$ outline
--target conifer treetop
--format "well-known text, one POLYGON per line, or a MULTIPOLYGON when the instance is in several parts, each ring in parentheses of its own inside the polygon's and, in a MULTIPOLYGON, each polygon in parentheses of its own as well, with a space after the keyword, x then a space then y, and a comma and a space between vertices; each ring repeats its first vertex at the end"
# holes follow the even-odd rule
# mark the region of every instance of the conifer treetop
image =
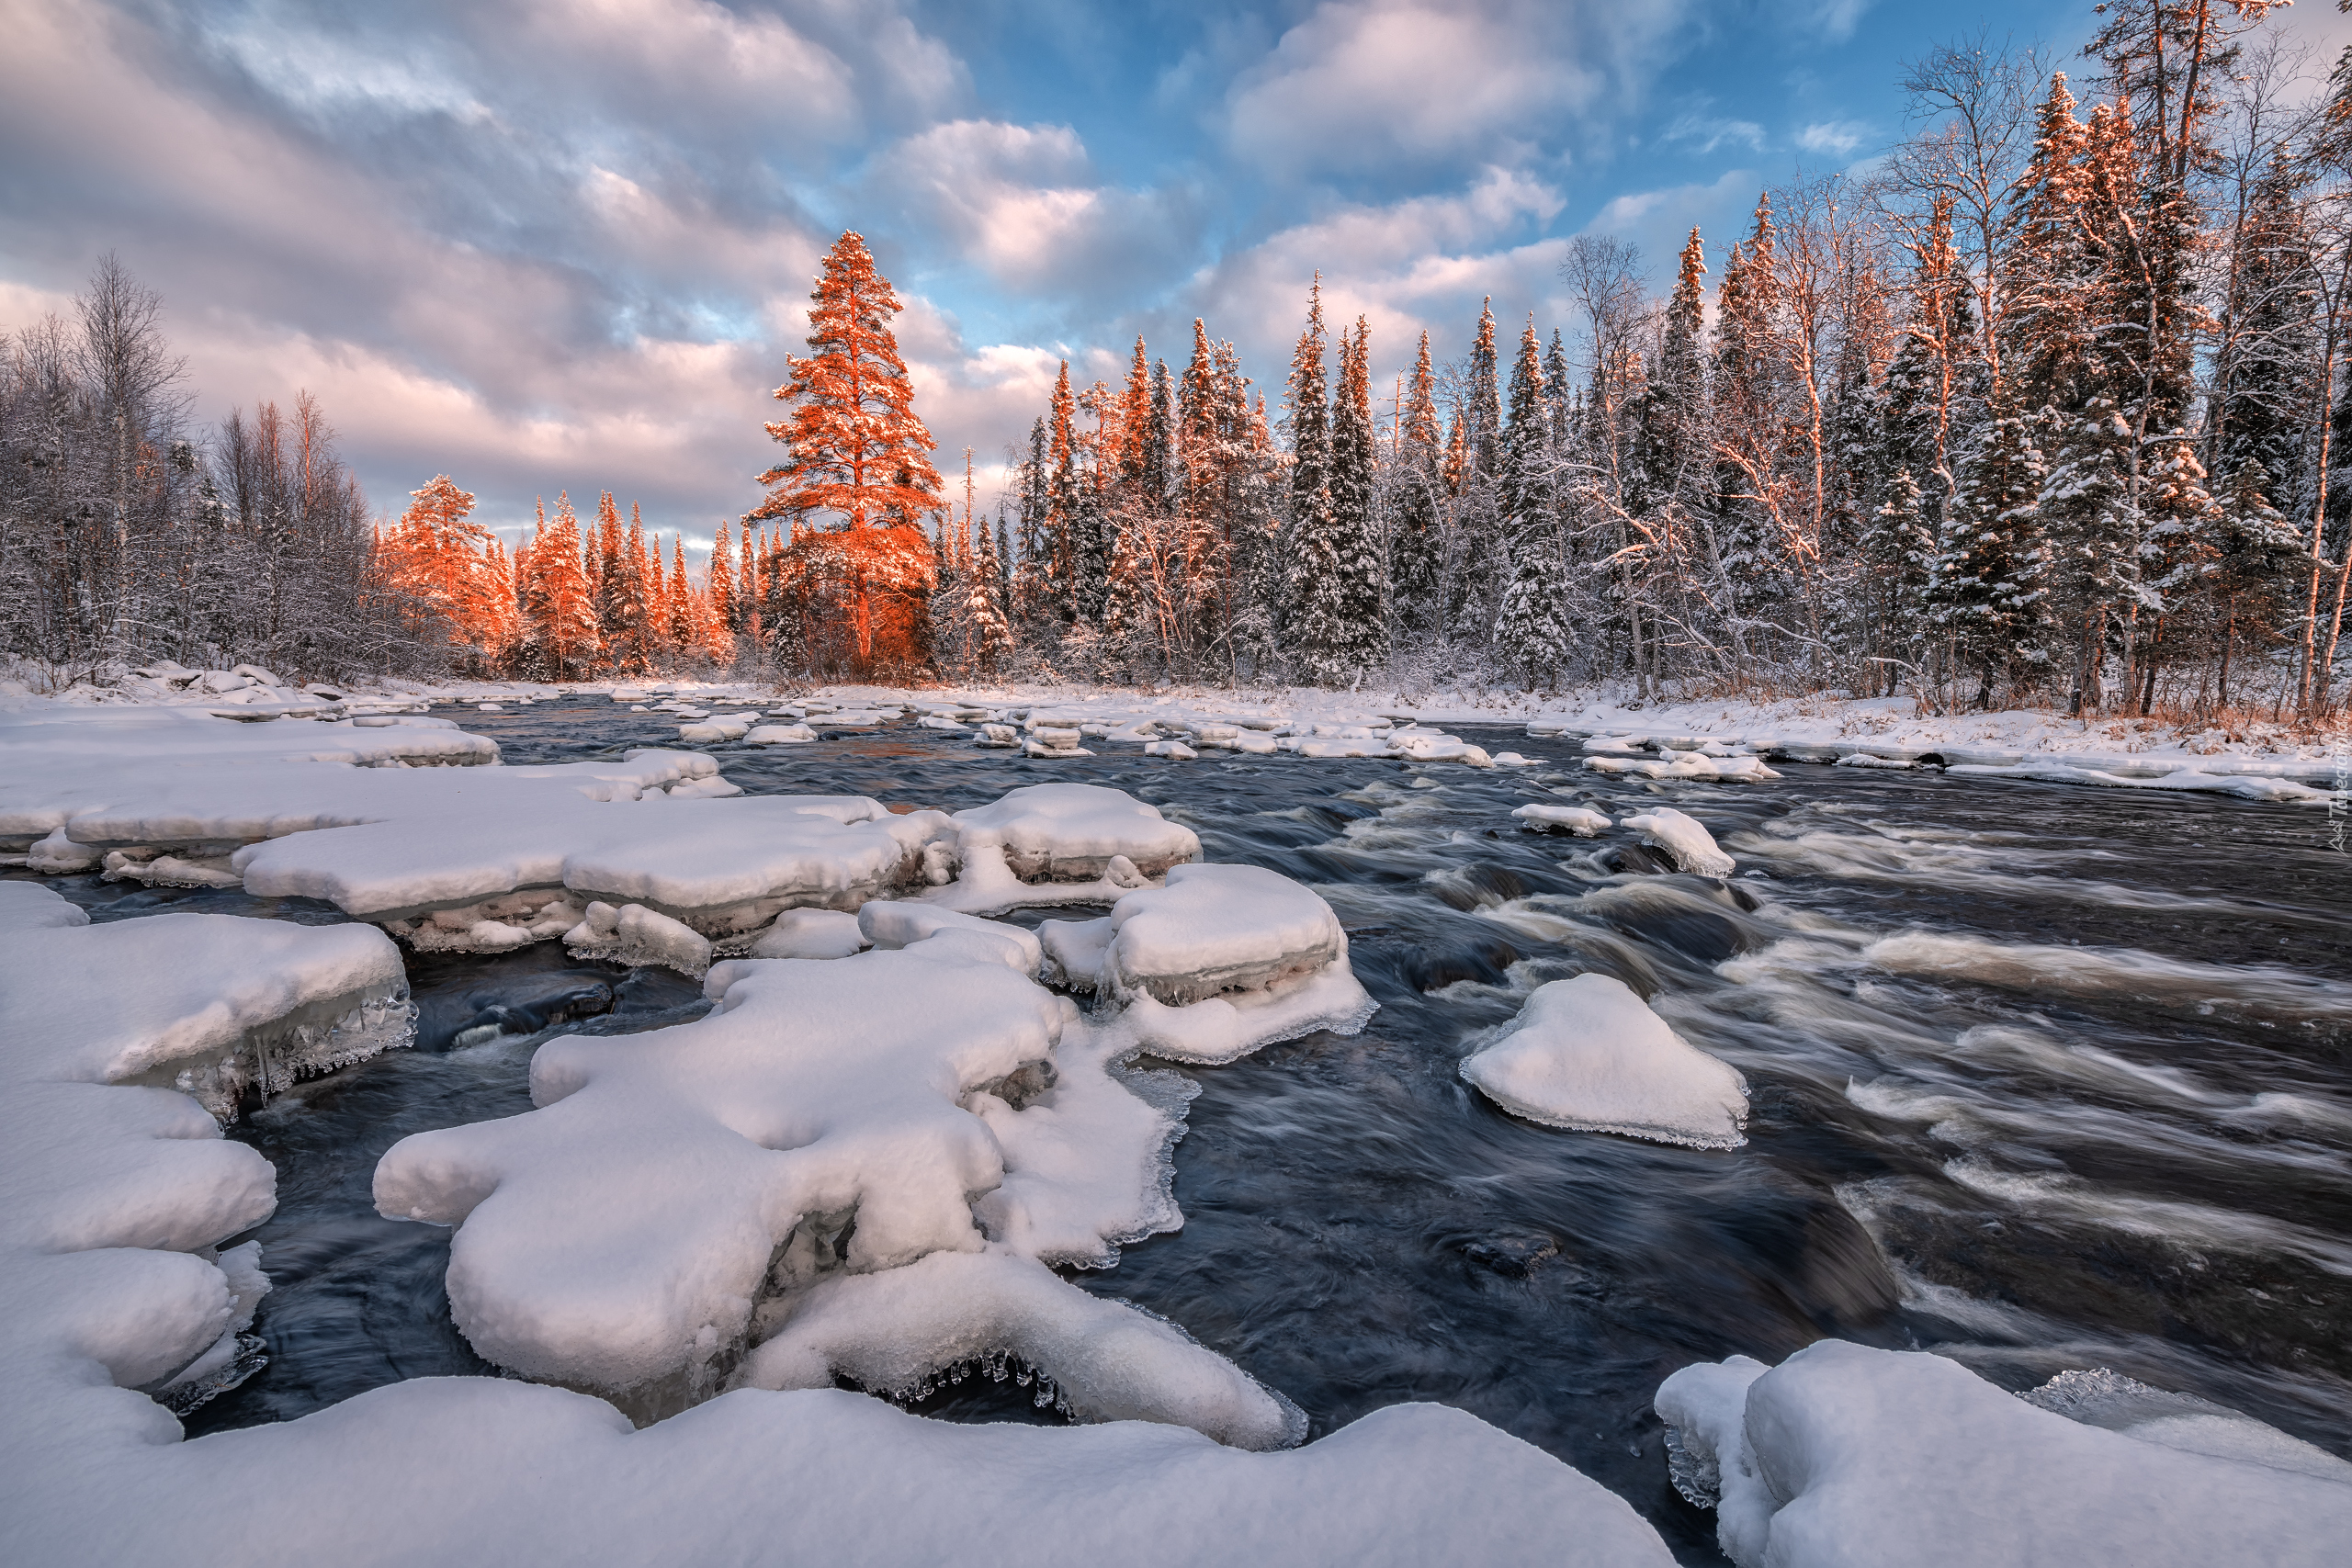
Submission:
POLYGON ((911 525, 918 515, 941 504, 942 480, 927 456, 936 444, 912 406, 912 387, 888 321, 903 308, 858 232, 846 231, 826 255, 809 310, 811 356, 789 356, 790 378, 773 394, 792 408, 788 418, 765 425, 770 434, 788 448, 788 457, 759 477, 771 493, 745 520, 799 517, 825 511, 845 517, 850 529, 911 525))

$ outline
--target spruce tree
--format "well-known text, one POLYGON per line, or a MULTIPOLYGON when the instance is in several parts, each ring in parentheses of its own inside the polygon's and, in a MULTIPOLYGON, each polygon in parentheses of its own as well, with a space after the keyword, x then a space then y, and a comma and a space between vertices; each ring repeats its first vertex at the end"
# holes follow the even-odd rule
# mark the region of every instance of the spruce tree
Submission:
POLYGON ((1326 332, 1321 307, 1318 273, 1311 288, 1307 322, 1295 349, 1288 388, 1292 459, 1290 470, 1287 539, 1289 593, 1275 616, 1277 632, 1302 678, 1317 684, 1343 684, 1351 672, 1334 653, 1346 640, 1337 625, 1339 551, 1333 531, 1329 489, 1331 454, 1325 359, 1326 332))
POLYGON ((1442 457, 1429 333, 1423 331, 1408 390, 1392 492, 1395 522, 1391 544, 1392 601, 1398 637, 1410 644, 1434 634, 1440 623, 1440 583, 1443 547, 1441 513, 1443 499, 1442 457))
POLYGON ((1333 408, 1329 492, 1334 556, 1330 621, 1339 638, 1329 649, 1329 661, 1346 670, 1351 684, 1385 667, 1389 650, 1386 621, 1389 577, 1376 509, 1376 450, 1370 401, 1368 322, 1359 316, 1352 336, 1342 333, 1340 382, 1333 408))
POLYGON ((1510 568, 1495 629, 1496 652, 1532 687, 1555 678, 1567 653, 1570 634, 1564 615, 1565 586, 1558 565, 1559 548, 1552 502, 1551 429, 1536 334, 1530 318, 1510 378, 1510 412, 1502 449, 1501 492, 1510 568))
POLYGON ((1927 598, 1931 623, 1947 638, 1958 663, 1980 675, 1977 705, 1988 706, 1997 680, 2014 675, 2041 654, 2038 637, 2042 558, 2040 504, 2047 470, 2030 420, 2004 411, 1994 417, 1983 444, 1968 463, 1943 527, 1927 598))

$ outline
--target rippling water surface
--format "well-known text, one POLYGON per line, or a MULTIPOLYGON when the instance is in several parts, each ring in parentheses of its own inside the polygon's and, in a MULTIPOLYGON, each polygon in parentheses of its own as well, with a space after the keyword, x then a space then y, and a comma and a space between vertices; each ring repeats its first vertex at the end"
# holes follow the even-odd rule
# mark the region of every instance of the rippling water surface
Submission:
MULTIPOLYGON (((1570 1461, 1630 1499, 1690 1562, 1713 1562, 1713 1522, 1670 1492, 1651 1394, 1676 1367, 1741 1352, 1773 1361, 1823 1335, 1944 1351, 2012 1389, 2089 1365, 2215 1399, 2352 1457, 2352 946, 2343 911, 2352 873, 2309 807, 1796 766, 1782 783, 1737 786, 1602 781, 1581 771, 1573 744, 1488 737, 1545 760, 1534 770, 1217 756, 1172 764, 1116 746, 1090 760, 1033 762, 907 726, 763 751, 718 748, 726 774, 752 792, 855 793, 954 811, 1047 778, 1122 787, 1197 829, 1212 860, 1260 863, 1317 886, 1351 929, 1354 967, 1383 1008, 1360 1036, 1316 1035, 1206 1070, 1175 1161, 1185 1224, 1079 1282, 1159 1311, 1302 1404, 1319 1436, 1385 1404, 1427 1399, 1460 1406, 1570 1461), (1710 1153, 1532 1126, 1494 1110, 1457 1077, 1468 1036, 1509 1019, 1533 986, 1589 968, 1624 978, 1689 1038, 1747 1075, 1754 1109, 1746 1148, 1710 1153), (1530 798, 1593 805, 1614 817, 1665 802, 1700 818, 1741 863, 1733 883, 1610 870, 1622 831, 1591 842, 1517 832, 1508 812, 1530 798)), ((529 1052, 554 1031, 648 1029, 695 1015, 697 988, 663 972, 576 964, 547 944, 504 957, 412 957, 422 1045, 304 1086, 232 1131, 277 1164, 280 1210, 256 1235, 277 1287, 261 1310, 270 1367, 191 1418, 192 1432, 285 1418, 401 1377, 487 1371, 449 1326, 441 1284, 448 1233, 375 1217, 368 1181, 379 1153, 408 1132, 525 1111, 529 1052)), ((524 763, 675 741, 663 716, 620 714, 600 700, 463 717, 524 763)), ((61 886, 109 919, 171 906, 324 919, 332 909, 222 895, 130 895, 84 880, 61 886)), ((1025 1394, 986 1385, 938 1394, 924 1408, 956 1418, 1023 1418, 1025 1394)))

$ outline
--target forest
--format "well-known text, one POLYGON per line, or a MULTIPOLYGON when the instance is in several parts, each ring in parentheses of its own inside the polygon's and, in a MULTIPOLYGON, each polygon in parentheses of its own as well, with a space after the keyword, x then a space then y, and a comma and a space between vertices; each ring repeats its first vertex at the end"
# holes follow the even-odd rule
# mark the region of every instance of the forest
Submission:
POLYGON ((942 479, 889 324, 900 304, 857 233, 832 247, 812 298, 808 356, 792 356, 765 492, 693 568, 606 492, 586 523, 563 496, 512 555, 469 516, 471 498, 446 475, 420 487, 400 516, 373 519, 308 396, 194 432, 151 296, 109 259, 78 310, 17 333, 0 372, 0 648, 62 682, 149 658, 280 664, 315 674, 447 671, 544 678, 714 671, 775 679, 989 679, 1551 689, 1614 682, 1634 693, 1910 694, 1930 709, 2045 705, 2071 713, 2325 716, 2341 706, 2352 450, 2352 57, 2326 73, 2270 27, 2267 4, 2148 0, 2109 6, 2077 73, 2034 51, 1958 42, 1906 68, 1911 134, 1858 170, 1775 184, 1727 246, 1691 231, 1663 298, 1630 243, 1588 232, 1564 245, 1560 322, 1487 304, 1466 355, 1437 363, 1426 332, 1390 386, 1375 386, 1367 320, 1328 320, 1321 280, 1301 279, 1305 321, 1287 369, 1261 386, 1200 320, 1176 369, 1138 338, 1124 380, 1074 386, 1068 367, 985 503, 968 450, 959 485, 942 479))

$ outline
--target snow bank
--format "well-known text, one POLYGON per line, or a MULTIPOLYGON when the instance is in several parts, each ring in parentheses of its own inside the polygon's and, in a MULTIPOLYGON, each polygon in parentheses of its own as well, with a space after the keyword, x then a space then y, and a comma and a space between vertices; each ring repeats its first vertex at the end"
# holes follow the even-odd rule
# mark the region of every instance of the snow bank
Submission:
POLYGON ((0 1008, 8 1036, 40 1051, 47 1073, 81 1083, 157 1085, 191 1095, 219 1120, 232 1119, 244 1094, 274 1095, 300 1079, 409 1043, 413 1016, 400 953, 383 934, 365 926, 313 927, 220 915, 164 914, 91 926, 70 903, 45 888, 13 882, 0 913, 8 921, 0 949, 0 1008))
POLYGON ((1536 831, 1555 830, 1589 838, 1611 826, 1611 820, 1601 812, 1588 807, 1557 806, 1544 803, 1532 803, 1516 807, 1511 815, 1529 829, 1536 831))
MULTIPOLYGON (((179 1442, 176 1422, 143 1388, 180 1403, 236 1372, 239 1325, 263 1288, 251 1245, 213 1256, 216 1245, 269 1215, 272 1168, 181 1093, 88 1081, 94 1046, 70 1026, 0 1032, 0 1505, 12 1561, 35 1563, 153 1562, 224 1568, 312 1562, 382 1564, 490 1560, 521 1564, 751 1561, 822 1524, 827 1551, 857 1561, 1012 1564, 1222 1562, 1250 1557, 1408 1565, 1443 1559, 1471 1533, 1483 1562, 1664 1566, 1665 1549, 1626 1505, 1567 1467, 1457 1411, 1416 1404, 1378 1411, 1322 1442, 1286 1453, 1251 1454, 1171 1425, 1131 1421, 1061 1429, 932 1423, 842 1391, 735 1392, 640 1432, 610 1405, 578 1393, 492 1378, 428 1378, 378 1389, 302 1419, 179 1442)), ((1076 1325, 1071 1387, 1126 1362, 1172 1363, 1153 1379, 1168 1396, 1201 1391, 1183 1414, 1212 1420, 1220 1380, 1167 1343, 1133 1348, 1106 1320, 1076 1325)), ((293 944, 247 954, 235 985, 297 995, 318 968, 310 939, 382 939, 363 930, 277 927, 293 944)), ((87 932, 42 888, 0 883, 1 959, 26 931, 87 932)), ((197 937, 190 950, 152 954, 152 968, 189 977, 216 957, 188 916, 123 922, 197 937)), ((712 1163, 662 1178, 688 1188, 712 1163)), ((644 1155, 631 1139, 614 1148, 624 1167, 644 1155)), ((772 963, 769 972, 837 967, 772 963)), ((791 1158, 742 1141, 754 1156, 791 1158)))
POLYGON ((1670 807, 1657 807, 1647 812, 1623 818, 1623 826, 1644 831, 1647 841, 1666 850, 1681 871, 1705 875, 1729 876, 1736 867, 1733 858, 1719 848, 1707 829, 1691 817, 1670 807))
POLYGON ((1745 1080, 1736 1068, 1688 1044, 1621 980, 1589 973, 1539 986, 1504 1032, 1461 1062, 1460 1074, 1495 1103, 1519 1116, 1554 1127, 1613 1133, 1661 1142, 1716 1149, 1740 1146, 1747 1113, 1745 1080))
POLYGON ((2284 1435, 2233 1434, 2221 1456, 2167 1444, 2166 1416, 2108 1430, 2009 1395, 1950 1359, 1825 1339, 1770 1370, 1745 1357, 1682 1369, 1660 1386, 1655 1405, 1670 1428, 1676 1483, 1696 1502, 1714 1501, 1722 1549, 1742 1568, 1893 1563, 1973 1568, 1987 1563, 2131 1563, 2135 1568, 2205 1568, 2223 1562, 2316 1567, 2339 1561, 2352 1528, 2352 1487, 2284 1435))

